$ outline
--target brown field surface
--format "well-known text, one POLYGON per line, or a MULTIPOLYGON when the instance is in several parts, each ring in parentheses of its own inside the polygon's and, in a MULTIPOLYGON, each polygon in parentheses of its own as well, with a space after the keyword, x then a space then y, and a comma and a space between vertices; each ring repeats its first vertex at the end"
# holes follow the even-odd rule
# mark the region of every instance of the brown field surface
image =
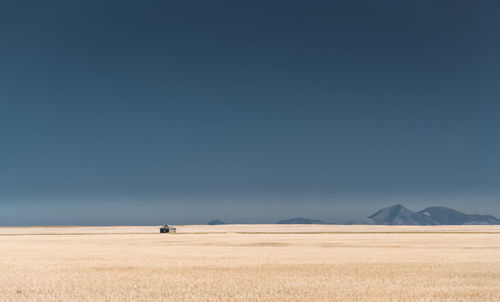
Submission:
POLYGON ((316 225, 224 225, 220 226, 177 226, 178 235, 158 234, 158 227, 44 227, 0 228, 0 301, 500 301, 500 226, 442 226, 420 227, 316 225))

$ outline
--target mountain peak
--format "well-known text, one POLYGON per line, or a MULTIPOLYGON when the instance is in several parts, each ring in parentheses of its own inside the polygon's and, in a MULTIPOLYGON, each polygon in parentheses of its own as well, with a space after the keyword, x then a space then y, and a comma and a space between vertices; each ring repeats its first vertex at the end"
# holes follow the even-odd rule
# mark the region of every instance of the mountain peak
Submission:
POLYGON ((434 220, 439 224, 444 225, 453 225, 476 224, 500 224, 500 220, 493 216, 489 215, 469 215, 447 207, 429 207, 417 213, 425 215, 430 218, 434 220))
POLYGON ((479 215, 475 214, 471 215, 460 212, 451 208, 439 206, 429 207, 421 211, 417 212, 412 211, 400 204, 397 204, 378 211, 365 219, 348 221, 349 224, 362 224, 385 225, 500 225, 500 219, 490 215, 479 215))
POLYGON ((368 222, 373 224, 392 225, 434 225, 438 224, 437 222, 425 215, 421 213, 416 213, 399 204, 393 206, 382 209, 373 214, 367 218, 368 222))
POLYGON ((389 216, 396 215, 401 212, 412 212, 406 208, 402 205, 401 204, 397 204, 392 206, 384 208, 380 210, 368 217, 370 219, 381 215, 385 215, 389 216))
POLYGON ((220 225, 227 224, 224 221, 217 219, 213 220, 211 220, 211 221, 206 224, 208 225, 220 225))

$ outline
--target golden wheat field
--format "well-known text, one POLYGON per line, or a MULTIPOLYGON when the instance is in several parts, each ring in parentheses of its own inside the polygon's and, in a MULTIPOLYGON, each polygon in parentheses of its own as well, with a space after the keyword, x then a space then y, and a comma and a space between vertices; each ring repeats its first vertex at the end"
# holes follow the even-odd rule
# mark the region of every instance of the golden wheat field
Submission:
POLYGON ((500 226, 400 227, 384 226, 294 225, 225 225, 221 226, 177 226, 178 234, 160 234, 157 227, 52 227, 0 228, 0 301, 500 301, 500 226))

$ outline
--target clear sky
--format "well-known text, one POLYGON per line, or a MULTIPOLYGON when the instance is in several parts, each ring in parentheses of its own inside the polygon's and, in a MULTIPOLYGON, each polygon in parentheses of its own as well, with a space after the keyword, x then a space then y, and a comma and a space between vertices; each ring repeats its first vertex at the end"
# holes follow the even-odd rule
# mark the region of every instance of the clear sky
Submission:
POLYGON ((0 2, 0 225, 119 224, 205 223, 215 217, 230 222, 274 222, 280 219, 301 216, 332 222, 367 216, 376 210, 399 202, 416 211, 431 205, 443 205, 466 211, 500 216, 500 1, 492 1, 181 1, 75 1, 27 1, 9 0, 0 2))

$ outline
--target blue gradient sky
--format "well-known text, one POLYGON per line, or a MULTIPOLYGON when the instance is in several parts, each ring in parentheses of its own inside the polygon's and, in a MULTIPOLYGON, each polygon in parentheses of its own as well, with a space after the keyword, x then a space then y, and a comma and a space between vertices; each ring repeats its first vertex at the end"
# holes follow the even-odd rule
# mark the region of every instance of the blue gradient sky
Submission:
POLYGON ((401 203, 416 211, 430 205, 450 206, 464 211, 500 215, 500 1, 256 1, 65 1, 3 1, 0 5, 0 225, 205 223, 215 217, 230 222, 274 222, 279 219, 300 216, 338 222, 351 218, 365 217, 383 206, 401 203))

